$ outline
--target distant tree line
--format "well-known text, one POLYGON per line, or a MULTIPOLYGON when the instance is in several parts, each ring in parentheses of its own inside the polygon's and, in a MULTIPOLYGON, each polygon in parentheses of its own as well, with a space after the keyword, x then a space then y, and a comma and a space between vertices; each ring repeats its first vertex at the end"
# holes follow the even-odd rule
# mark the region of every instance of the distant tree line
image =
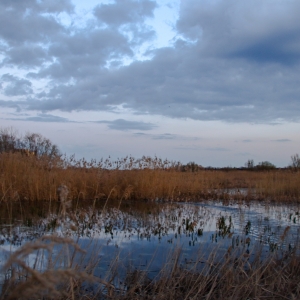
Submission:
POLYGON ((17 132, 12 128, 5 128, 0 130, 0 153, 14 153, 19 152, 22 154, 33 154, 38 157, 46 156, 49 158, 55 158, 60 156, 60 152, 57 146, 53 144, 50 140, 37 133, 27 133, 23 136, 18 136, 17 132))
MULTIPOLYGON (((272 170, 277 168, 276 166, 268 161, 263 161, 255 165, 253 159, 249 159, 245 164, 245 168, 251 170, 272 170)), ((286 167, 297 171, 300 170, 300 159, 298 154, 296 154, 291 156, 291 164, 286 167)))
POLYGON ((245 164, 245 167, 248 169, 265 170, 269 170, 276 169, 276 166, 270 162, 268 161, 263 161, 259 163, 256 166, 253 159, 249 159, 245 164))
POLYGON ((183 172, 196 172, 202 169, 203 169, 203 167, 194 162, 189 162, 188 164, 184 165, 182 165, 182 164, 178 166, 179 170, 183 172))
MULTIPOLYGON (((227 171, 240 169, 238 170, 250 170, 263 171, 279 169, 274 164, 268 161, 264 161, 260 162, 257 164, 255 164, 253 159, 249 159, 245 164, 244 167, 237 168, 229 167, 225 167, 219 168, 208 166, 209 167, 204 167, 194 162, 190 162, 186 164, 180 164, 177 166, 177 170, 183 172, 197 172, 201 170, 222 170, 227 171)), ((298 154, 296 154, 291 156, 291 161, 290 165, 287 166, 286 169, 291 169, 295 171, 296 171, 300 170, 300 158, 298 154)))

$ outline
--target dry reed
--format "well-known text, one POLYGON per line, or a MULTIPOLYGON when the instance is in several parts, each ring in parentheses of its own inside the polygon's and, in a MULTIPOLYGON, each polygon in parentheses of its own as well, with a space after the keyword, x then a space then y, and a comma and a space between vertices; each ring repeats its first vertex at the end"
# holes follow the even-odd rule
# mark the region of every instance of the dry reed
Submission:
POLYGON ((63 184, 69 189, 69 200, 105 199, 110 200, 117 199, 121 202, 127 199, 144 200, 187 201, 198 201, 210 199, 233 200, 262 200, 294 202, 300 201, 300 172, 294 172, 290 170, 253 171, 247 170, 208 170, 200 169, 196 172, 181 172, 176 163, 146 157, 136 160, 130 157, 122 160, 112 162, 108 160, 97 162, 93 161, 77 160, 73 157, 69 158, 59 159, 49 165, 47 158, 27 157, 17 153, 1 153, 0 158, 0 201, 33 200, 58 200, 57 188, 63 184))
POLYGON ((53 267, 53 259, 44 270, 40 270, 34 264, 29 266, 25 259, 29 255, 39 250, 38 254, 42 256, 43 250, 51 251, 54 244, 66 244, 73 247, 77 251, 81 251, 73 241, 66 238, 51 237, 47 236, 31 244, 25 245, 11 256, 5 267, 9 275, 2 289, 1 299, 133 299, 262 299, 266 298, 273 299, 300 299, 300 257, 294 253, 288 253, 284 260, 278 258, 274 253, 261 262, 259 254, 251 261, 245 256, 239 256, 235 253, 227 254, 220 260, 216 255, 217 250, 211 253, 208 259, 204 260, 200 253, 193 265, 186 269, 180 262, 181 249, 177 248, 171 253, 168 260, 156 277, 151 279, 148 275, 147 271, 129 270, 124 280, 125 286, 115 286, 113 282, 117 275, 119 257, 115 257, 104 280, 93 274, 94 262, 86 265, 86 267, 76 264, 74 260, 70 265, 63 268, 53 267), (46 239, 49 243, 45 244, 46 239))

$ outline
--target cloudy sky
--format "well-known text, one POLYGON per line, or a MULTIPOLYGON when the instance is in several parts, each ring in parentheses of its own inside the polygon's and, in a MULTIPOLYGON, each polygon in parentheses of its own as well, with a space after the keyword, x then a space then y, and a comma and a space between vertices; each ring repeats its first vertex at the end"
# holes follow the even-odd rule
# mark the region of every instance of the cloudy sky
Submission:
POLYGON ((249 159, 254 159, 255 163, 267 160, 278 166, 289 165, 291 155, 300 152, 300 0, 253 0, 249 1, 229 0, 126 0, 105 1, 95 0, 0 0, 0 128, 14 127, 21 134, 28 132, 37 132, 51 139, 63 153, 89 158, 123 157, 130 154, 137 158, 146 155, 178 160, 184 163, 194 161, 205 166, 242 166, 249 159))

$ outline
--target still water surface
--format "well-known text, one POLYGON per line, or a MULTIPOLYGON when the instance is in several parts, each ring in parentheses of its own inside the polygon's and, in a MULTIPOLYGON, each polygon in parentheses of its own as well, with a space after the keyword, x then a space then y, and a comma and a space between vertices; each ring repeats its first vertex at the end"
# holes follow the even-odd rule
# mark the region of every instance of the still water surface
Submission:
MULTIPOLYGON (((97 261, 94 272, 100 276, 118 264, 119 275, 125 273, 128 268, 142 270, 147 270, 150 277, 155 276, 166 262, 173 263, 172 254, 180 249, 180 256, 179 263, 184 267, 188 268, 198 261, 205 263, 213 252, 220 260, 233 251, 240 255, 245 255, 250 261, 259 251, 262 259, 272 253, 282 256, 287 252, 299 251, 300 221, 300 208, 296 205, 275 205, 259 203, 233 203, 226 205, 216 201, 201 203, 154 203, 137 206, 133 203, 121 205, 121 209, 110 207, 103 209, 94 205, 83 207, 73 204, 72 208, 53 207, 48 209, 48 203, 37 214, 33 209, 29 214, 24 206, 11 206, 7 204, 2 209, 0 229, 0 261, 1 267, 13 252, 26 243, 31 242, 44 235, 55 235, 65 237, 70 237, 80 245, 86 252, 84 262, 88 263, 92 259, 97 261)), ((62 246, 55 246, 51 254, 44 254, 40 267, 45 266, 45 261, 52 255, 61 254, 62 246)), ((40 253, 34 252, 27 256, 27 263, 32 266, 40 253)))

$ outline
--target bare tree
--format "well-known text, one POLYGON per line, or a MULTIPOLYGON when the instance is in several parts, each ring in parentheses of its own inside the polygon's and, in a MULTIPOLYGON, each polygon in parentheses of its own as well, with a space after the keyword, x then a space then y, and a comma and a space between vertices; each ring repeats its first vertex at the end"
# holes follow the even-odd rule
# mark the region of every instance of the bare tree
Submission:
POLYGON ((296 155, 292 155, 291 158, 291 167, 297 170, 298 169, 300 169, 300 158, 298 154, 294 154, 296 155))
POLYGON ((19 138, 17 136, 17 131, 12 128, 1 128, 0 131, 0 153, 5 152, 12 152, 16 149, 20 148, 21 144, 21 142, 19 138))
POLYGON ((254 160, 253 159, 249 159, 245 164, 245 167, 249 169, 253 169, 254 167, 254 160))
POLYGON ((46 156, 50 158, 54 158, 60 156, 60 154, 57 146, 53 144, 50 140, 44 137, 40 134, 34 133, 27 133, 23 139, 22 141, 23 143, 23 147, 28 150, 35 153, 37 157, 39 157, 46 156))

